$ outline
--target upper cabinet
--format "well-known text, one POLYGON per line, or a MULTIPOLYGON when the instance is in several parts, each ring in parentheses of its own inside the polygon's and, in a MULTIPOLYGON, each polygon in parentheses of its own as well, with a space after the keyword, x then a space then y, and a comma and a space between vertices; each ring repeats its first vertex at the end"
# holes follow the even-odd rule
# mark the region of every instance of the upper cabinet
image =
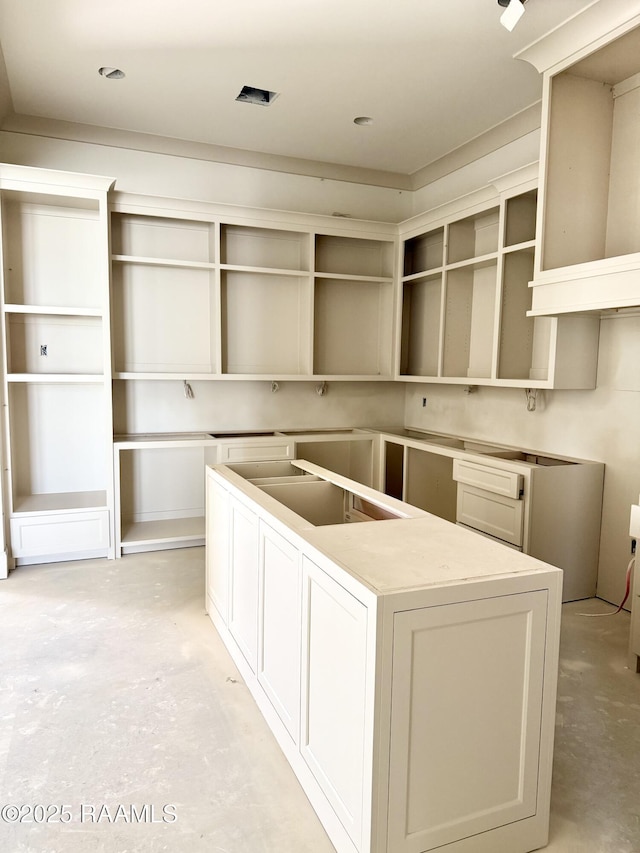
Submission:
POLYGON ((403 273, 400 295, 399 378, 404 380, 542 388, 590 388, 595 386, 598 328, 595 318, 537 318, 527 315, 531 308, 531 289, 528 282, 533 279, 537 198, 537 168, 527 167, 495 181, 497 200, 486 200, 487 194, 463 198, 457 205, 448 205, 441 218, 404 232, 402 253, 403 273))
POLYGON ((640 3, 622 4, 601 0, 549 37, 520 54, 544 73, 540 207, 538 219, 539 240, 534 274, 531 313, 535 315, 597 310, 640 305, 640 82, 640 3))
POLYGON ((113 203, 111 217, 114 368, 116 378, 275 379, 392 379, 395 236, 393 226, 375 226, 375 234, 362 230, 362 223, 338 229, 301 216, 281 221, 263 211, 257 226, 255 210, 245 218, 221 216, 211 207, 194 208, 189 218, 171 202, 154 212, 121 198, 113 203))

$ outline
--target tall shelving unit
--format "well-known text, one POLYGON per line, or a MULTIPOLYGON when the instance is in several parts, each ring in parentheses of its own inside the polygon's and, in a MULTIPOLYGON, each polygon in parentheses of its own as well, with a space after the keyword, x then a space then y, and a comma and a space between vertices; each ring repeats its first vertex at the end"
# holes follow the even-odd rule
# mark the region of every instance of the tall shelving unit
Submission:
POLYGON ((112 179, 2 165, 0 169, 0 194, 2 225, 2 296, 3 378, 5 410, 6 495, 12 557, 24 563, 66 558, 113 555, 113 475, 110 443, 111 407, 111 364, 108 263, 109 255, 107 195, 112 179))

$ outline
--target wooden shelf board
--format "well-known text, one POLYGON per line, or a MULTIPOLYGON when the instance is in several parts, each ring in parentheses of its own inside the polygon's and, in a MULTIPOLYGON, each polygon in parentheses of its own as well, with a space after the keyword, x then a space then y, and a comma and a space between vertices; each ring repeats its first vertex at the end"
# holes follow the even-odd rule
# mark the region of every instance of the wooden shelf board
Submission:
POLYGON ((311 274, 309 270, 300 270, 283 268, 261 267, 227 264, 220 264, 220 270, 228 272, 239 272, 262 275, 290 276, 295 277, 307 277, 311 274))
POLYGON ((402 277, 402 283, 411 283, 422 280, 434 279, 442 275, 444 268, 441 266, 427 270, 410 274, 410 275, 402 277))
POLYGON ((547 380, 519 379, 508 379, 477 377, 431 376, 421 376, 409 374, 400 374, 395 378, 400 381, 409 382, 439 384, 480 385, 489 385, 495 387, 530 388, 548 389, 553 387, 551 383, 547 380))
POLYGON ((161 258, 139 256, 119 255, 112 255, 112 262, 127 264, 154 266, 162 266, 178 268, 213 270, 218 266, 212 262, 180 260, 161 258))
POLYGON ((212 373, 194 373, 190 371, 176 372, 146 372, 118 371, 113 374, 114 379, 132 380, 173 381, 181 381, 185 380, 192 381, 207 381, 221 378, 220 374, 212 373))
POLYGON ((470 267, 486 266, 496 262, 498 258, 498 252, 496 251, 484 255, 446 264, 445 269, 448 271, 470 267))
POLYGON ((89 491, 87 492, 77 492, 25 495, 15 496, 13 503, 13 515, 33 514, 57 512, 63 512, 92 509, 107 509, 106 491, 89 491))
POLYGON ((39 374, 32 373, 28 374, 8 374, 6 378, 9 383, 38 384, 46 383, 61 384, 84 384, 88 383, 97 384, 102 384, 105 378, 103 374, 39 374))
POLYGON ((536 240, 531 240, 516 244, 504 245, 504 253, 509 253, 522 251, 531 249, 532 253, 535 248, 536 244, 536 240))
POLYGON ((122 527, 121 542, 123 546, 132 546, 152 544, 161 544, 169 542, 187 542, 202 539, 205 535, 205 520, 203 515, 198 517, 180 518, 139 522, 122 521, 122 527))
POLYGON ((394 279, 390 277, 359 275, 351 275, 316 271, 314 274, 314 278, 318 279, 342 281, 352 281, 356 282, 392 284, 394 279))
POLYGON ((64 316, 87 317, 102 317, 102 310, 99 308, 86 308, 59 306, 47 306, 16 304, 5 304, 4 309, 4 314, 30 314, 41 315, 64 316))

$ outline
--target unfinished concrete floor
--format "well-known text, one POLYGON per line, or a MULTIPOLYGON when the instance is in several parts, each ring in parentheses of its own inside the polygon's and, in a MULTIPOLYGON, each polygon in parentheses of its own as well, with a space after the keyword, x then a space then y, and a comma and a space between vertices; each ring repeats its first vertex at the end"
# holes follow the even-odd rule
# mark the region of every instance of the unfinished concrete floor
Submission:
MULTIPOLYGON (((331 853, 333 849, 203 609, 204 549, 190 549, 124 557, 116 562, 101 560, 19 568, 0 584, 0 639, 2 646, 0 709, 0 851, 11 853, 156 853, 331 853), (7 806, 50 806, 48 812, 22 810, 21 816, 7 806)), ((550 853, 638 853, 640 849, 640 676, 625 668, 629 615, 592 619, 577 614, 612 609, 596 600, 565 605, 564 611, 552 811, 550 853)))

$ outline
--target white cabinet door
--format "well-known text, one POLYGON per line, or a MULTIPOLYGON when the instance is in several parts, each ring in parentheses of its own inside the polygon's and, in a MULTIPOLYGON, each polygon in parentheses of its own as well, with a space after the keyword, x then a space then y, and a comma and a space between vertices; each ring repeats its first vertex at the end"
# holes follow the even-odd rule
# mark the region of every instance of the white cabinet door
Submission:
POLYGON ((300 750, 325 795, 356 847, 360 848, 363 830, 363 805, 366 773, 365 734, 367 727, 367 608, 307 558, 303 557, 303 646, 301 735, 300 750))
POLYGON ((229 552, 230 570, 229 613, 228 627, 238 646, 254 673, 256 673, 258 625, 258 518, 251 510, 231 496, 229 507, 229 552))
POLYGON ((259 600, 258 680, 295 743, 299 741, 300 681, 301 650, 300 639, 300 628, 301 576, 299 551, 293 545, 261 520, 260 525, 259 600))
POLYGON ((388 848, 392 853, 420 853, 536 815, 538 807, 538 772, 541 743, 541 718, 548 591, 544 590, 396 613, 394 620, 388 848))
POLYGON ((207 605, 210 600, 221 615, 226 625, 228 618, 229 586, 229 509, 230 497, 228 492, 211 477, 207 475, 206 514, 206 585, 207 605))

